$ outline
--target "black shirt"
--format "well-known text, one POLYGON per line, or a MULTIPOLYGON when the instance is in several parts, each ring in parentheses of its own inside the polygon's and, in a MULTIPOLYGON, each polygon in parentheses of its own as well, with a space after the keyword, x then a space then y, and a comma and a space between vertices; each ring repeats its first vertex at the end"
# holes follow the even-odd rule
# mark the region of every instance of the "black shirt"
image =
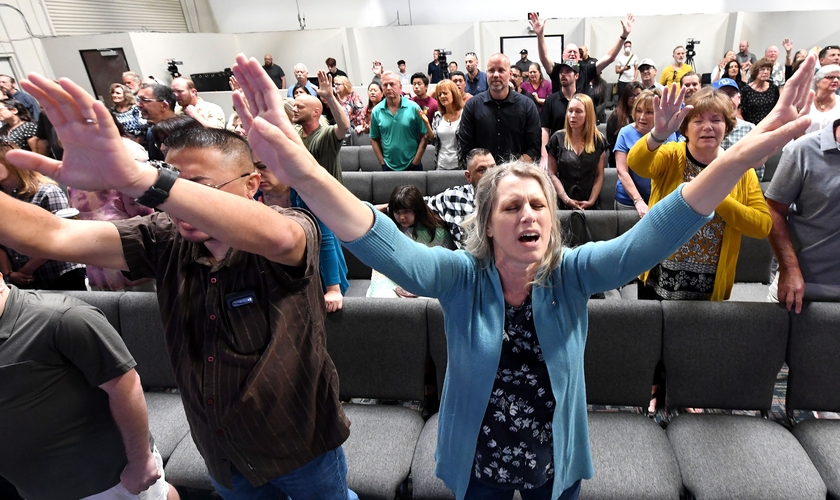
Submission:
POLYGON ((546 98, 541 113, 541 127, 549 129, 549 136, 564 128, 566 115, 569 101, 562 92, 555 92, 546 98))
POLYGON ((488 149, 498 163, 527 154, 534 162, 540 159, 541 140, 540 117, 533 100, 518 93, 509 90, 507 96, 501 100, 492 99, 490 91, 480 93, 467 102, 462 113, 459 131, 457 136, 460 144, 459 158, 462 165, 466 166, 466 157, 471 150, 478 147, 488 149))
MULTIPOLYGON (((579 72, 576 87, 576 93, 586 93, 585 90, 587 88, 588 84, 597 74, 597 69, 595 63, 581 62, 579 65, 579 72)), ((555 62, 553 69, 550 75, 553 90, 554 94, 560 92, 561 87, 560 82, 560 62, 555 62)))
POLYGON ((283 88, 282 79, 285 75, 284 71, 281 67, 275 64, 270 65, 272 66, 263 66, 263 68, 278 88, 283 88))
POLYGON ((442 80, 441 68, 440 61, 436 65, 435 60, 429 63, 427 72, 430 76, 430 83, 436 83, 442 80))

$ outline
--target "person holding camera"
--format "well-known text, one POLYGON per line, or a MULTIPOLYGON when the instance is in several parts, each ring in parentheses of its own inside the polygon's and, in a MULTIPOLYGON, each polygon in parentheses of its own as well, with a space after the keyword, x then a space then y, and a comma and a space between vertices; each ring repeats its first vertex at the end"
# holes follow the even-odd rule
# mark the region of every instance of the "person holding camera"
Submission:
POLYGON ((615 70, 618 75, 617 91, 614 93, 621 96, 625 87, 631 82, 637 81, 639 76, 639 59, 632 50, 632 41, 624 41, 623 52, 617 56, 615 70))

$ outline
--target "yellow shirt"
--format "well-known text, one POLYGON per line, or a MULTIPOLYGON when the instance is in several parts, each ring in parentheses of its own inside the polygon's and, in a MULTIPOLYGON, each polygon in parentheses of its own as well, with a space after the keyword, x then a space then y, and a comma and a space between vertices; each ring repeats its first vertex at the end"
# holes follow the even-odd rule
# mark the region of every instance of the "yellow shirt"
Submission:
POLYGON ((687 73, 693 71, 693 69, 690 65, 683 63, 678 70, 672 65, 666 66, 660 75, 660 83, 664 86, 670 86, 671 82, 676 82, 678 85, 678 90, 681 78, 687 73))
MULTIPOLYGON (((721 244, 720 253, 711 300, 716 301, 725 300, 729 298, 735 277, 735 272, 742 235, 760 239, 767 237, 772 227, 772 222, 768 208, 754 169, 749 169, 715 211, 726 223, 721 244)), ((686 143, 668 143, 662 145, 654 151, 649 151, 647 145, 647 134, 630 149, 627 160, 628 166, 639 175, 651 179, 651 192, 649 206, 653 206, 677 188, 683 181, 683 172, 686 161, 686 143)), ((646 282, 649 272, 645 272, 640 278, 646 282)))

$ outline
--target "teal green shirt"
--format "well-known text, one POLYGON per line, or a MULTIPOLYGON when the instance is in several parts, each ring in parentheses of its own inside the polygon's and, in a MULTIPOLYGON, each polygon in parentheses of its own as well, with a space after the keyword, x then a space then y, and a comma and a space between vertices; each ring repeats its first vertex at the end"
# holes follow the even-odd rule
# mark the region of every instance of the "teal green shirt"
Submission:
POLYGON ((385 99, 373 109, 371 117, 370 136, 372 140, 379 140, 385 163, 392 170, 401 171, 407 169, 416 155, 420 140, 427 131, 425 124, 418 114, 419 106, 412 101, 405 97, 401 97, 400 106, 395 115, 387 108, 387 103, 385 99))

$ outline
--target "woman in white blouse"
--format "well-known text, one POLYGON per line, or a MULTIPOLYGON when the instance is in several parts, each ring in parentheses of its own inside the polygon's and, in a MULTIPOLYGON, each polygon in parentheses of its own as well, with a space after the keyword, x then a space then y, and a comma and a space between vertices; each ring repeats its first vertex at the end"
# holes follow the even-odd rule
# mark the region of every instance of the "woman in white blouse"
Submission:
POLYGON ((436 170, 453 170, 459 168, 458 157, 459 146, 457 135, 464 103, 458 88, 451 80, 446 79, 437 83, 435 90, 438 109, 435 113, 431 124, 422 109, 419 114, 426 124, 427 130, 426 138, 435 145, 436 157, 436 170))

